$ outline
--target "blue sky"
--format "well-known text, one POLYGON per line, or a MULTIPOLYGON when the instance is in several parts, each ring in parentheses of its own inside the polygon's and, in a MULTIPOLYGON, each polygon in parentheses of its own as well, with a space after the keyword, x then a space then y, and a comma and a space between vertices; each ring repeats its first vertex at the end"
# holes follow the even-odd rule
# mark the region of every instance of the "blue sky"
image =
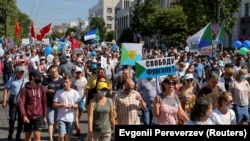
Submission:
POLYGON ((80 18, 85 21, 88 20, 88 9, 92 7, 98 3, 98 0, 17 0, 17 6, 20 10, 20 11, 29 15, 30 19, 34 21, 35 27, 42 27, 52 22, 52 26, 55 25, 60 25, 63 23, 68 23, 71 21, 77 21, 79 17, 80 18))

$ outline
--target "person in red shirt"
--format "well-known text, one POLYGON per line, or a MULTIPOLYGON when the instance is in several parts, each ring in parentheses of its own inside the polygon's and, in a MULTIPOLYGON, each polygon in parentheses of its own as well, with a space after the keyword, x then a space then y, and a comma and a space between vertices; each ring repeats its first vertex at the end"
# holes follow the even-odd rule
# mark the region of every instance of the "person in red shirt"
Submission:
POLYGON ((41 135, 41 131, 43 123, 44 122, 46 122, 47 108, 46 89, 45 87, 41 85, 42 78, 42 74, 37 70, 34 70, 29 73, 29 78, 30 82, 26 83, 24 88, 21 89, 19 106, 21 114, 23 118, 24 125, 25 139, 27 141, 31 141, 32 134, 32 130, 34 135, 35 140, 40 140, 41 135))

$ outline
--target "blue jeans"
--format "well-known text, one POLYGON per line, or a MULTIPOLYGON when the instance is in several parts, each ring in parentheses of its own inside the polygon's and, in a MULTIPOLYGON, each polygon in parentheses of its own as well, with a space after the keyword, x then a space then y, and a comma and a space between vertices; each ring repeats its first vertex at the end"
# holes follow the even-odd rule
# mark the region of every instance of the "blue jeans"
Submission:
POLYGON ((153 116, 152 111, 153 106, 147 106, 145 110, 144 108, 142 111, 142 116, 144 125, 153 125, 154 120, 153 116))
POLYGON ((249 120, 248 106, 244 106, 234 105, 233 110, 235 111, 236 117, 236 122, 247 121, 249 120))

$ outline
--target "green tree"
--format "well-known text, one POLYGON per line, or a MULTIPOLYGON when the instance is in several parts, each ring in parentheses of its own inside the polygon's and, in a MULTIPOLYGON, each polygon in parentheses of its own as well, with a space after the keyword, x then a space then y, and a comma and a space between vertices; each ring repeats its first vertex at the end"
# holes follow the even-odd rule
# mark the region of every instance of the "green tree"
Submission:
POLYGON ((128 43, 132 43, 133 41, 133 31, 131 29, 127 28, 128 29, 124 29, 121 34, 117 42, 118 46, 119 45, 122 43, 126 43, 124 42, 128 43))
POLYGON ((66 36, 74 34, 74 36, 77 32, 77 27, 69 27, 66 32, 65 34, 66 36))
POLYGON ((116 36, 116 32, 114 31, 111 31, 107 32, 107 40, 106 41, 112 42, 112 40, 114 40, 116 36))
POLYGON ((99 30, 100 36, 100 42, 105 41, 107 37, 106 32, 107 32, 106 25, 106 24, 103 18, 97 17, 93 17, 90 22, 90 29, 96 28, 96 26, 99 30))
POLYGON ((182 3, 183 9, 188 18, 187 17, 188 33, 193 34, 200 30, 203 27, 209 22, 222 24, 221 23, 224 19, 225 21, 225 31, 228 35, 232 34, 232 30, 236 23, 237 19, 234 15, 235 12, 238 12, 239 8, 241 4, 241 0, 229 0, 231 1, 225 0, 220 0, 220 19, 216 18, 218 17, 217 12, 218 1, 204 0, 183 0, 182 3))
MULTIPOLYGON (((154 21, 155 28, 157 31, 159 36, 161 37, 164 35, 165 35, 169 46, 183 46, 185 42, 187 33, 187 29, 186 22, 187 18, 183 11, 182 7, 178 6, 174 6, 168 9, 164 9, 157 15, 155 20, 154 21)), ((161 41, 161 38, 160 39, 161 41)))
POLYGON ((21 38, 27 38, 28 36, 31 20, 27 14, 23 13, 17 8, 16 4, 16 0, 1 0, 0 3, 0 36, 4 36, 5 28, 5 22, 7 22, 7 33, 8 37, 14 37, 14 40, 16 44, 20 44, 21 42, 21 38), (17 38, 15 38, 15 22, 18 21, 20 28, 20 36, 17 38), (7 21, 4 19, 6 19, 5 14, 6 10, 7 12, 7 21))
POLYGON ((56 40, 56 38, 60 39, 61 38, 64 36, 64 33, 61 33, 57 31, 53 32, 50 36, 50 37, 52 40, 56 40))
POLYGON ((148 0, 143 3, 139 5, 137 4, 134 8, 134 10, 132 14, 132 22, 131 24, 133 32, 135 33, 139 32, 142 36, 151 36, 155 34, 154 25, 152 21, 156 20, 155 19, 155 17, 159 12, 162 9, 158 3, 158 0, 148 0))
MULTIPOLYGON (((195 33, 201 29, 203 27, 209 22, 211 21, 207 20, 207 12, 205 10, 204 6, 202 2, 202 0, 184 0, 182 3, 184 13, 187 15, 187 21, 188 33, 191 35, 195 33)), ((214 8, 216 7, 211 7, 211 9, 214 8)))

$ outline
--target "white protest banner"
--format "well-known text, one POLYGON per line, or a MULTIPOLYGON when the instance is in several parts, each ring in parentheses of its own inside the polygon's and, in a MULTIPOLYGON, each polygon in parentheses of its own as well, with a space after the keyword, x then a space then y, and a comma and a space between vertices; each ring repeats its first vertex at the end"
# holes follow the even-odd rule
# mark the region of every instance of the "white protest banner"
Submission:
POLYGON ((173 57, 167 57, 165 58, 161 58, 148 60, 136 61, 135 65, 136 75, 137 79, 148 78, 159 77, 157 76, 171 75, 176 73, 175 62, 175 58, 173 57))
POLYGON ((30 39, 29 38, 26 38, 22 39, 22 44, 25 45, 29 45, 30 43, 30 39))
POLYGON ((101 68, 105 68, 106 70, 107 66, 107 59, 105 57, 101 56, 101 68))

